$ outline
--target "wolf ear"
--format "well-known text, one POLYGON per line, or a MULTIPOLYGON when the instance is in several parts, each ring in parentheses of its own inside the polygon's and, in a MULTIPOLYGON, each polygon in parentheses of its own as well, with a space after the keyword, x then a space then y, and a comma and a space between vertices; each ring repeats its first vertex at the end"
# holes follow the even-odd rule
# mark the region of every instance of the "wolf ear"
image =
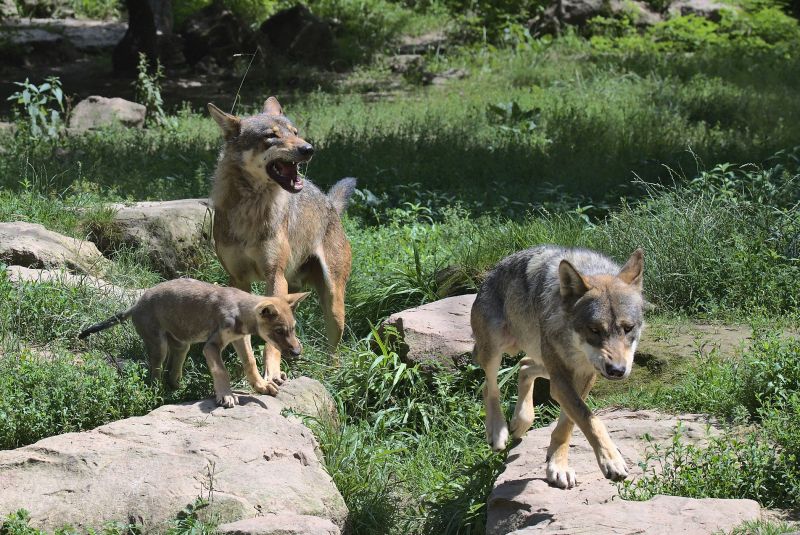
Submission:
POLYGON ((207 106, 210 113, 221 129, 226 140, 230 139, 238 135, 240 130, 240 119, 221 110, 212 103, 208 103, 207 106))
POLYGON ((559 267, 560 293, 563 298, 568 298, 570 297, 579 298, 588 291, 592 287, 570 262, 565 259, 560 262, 559 267))
POLYGON ((309 296, 311 292, 304 292, 302 293, 296 293, 285 296, 287 302, 293 311, 296 310, 297 305, 309 296))
POLYGON ((258 316, 267 319, 271 319, 276 318, 279 314, 278 310, 274 303, 268 300, 265 300, 256 305, 255 309, 258 316))
POLYGON ((275 96, 271 96, 264 102, 263 112, 269 115, 283 115, 282 107, 278 101, 275 96))
POLYGON ((643 285, 644 251, 639 247, 630 257, 622 268, 618 276, 622 281, 639 289, 641 289, 643 285))

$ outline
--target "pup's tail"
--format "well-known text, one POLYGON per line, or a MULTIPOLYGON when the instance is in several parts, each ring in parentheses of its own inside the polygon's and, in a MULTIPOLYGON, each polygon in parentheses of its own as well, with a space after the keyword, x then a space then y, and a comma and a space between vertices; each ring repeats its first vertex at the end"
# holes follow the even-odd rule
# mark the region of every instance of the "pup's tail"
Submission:
POLYGON ((127 311, 117 313, 110 318, 100 323, 91 326, 80 332, 78 336, 79 339, 84 339, 91 334, 107 329, 121 323, 131 316, 132 309, 125 310, 127 311))
POLYGON ((352 177, 348 177, 340 180, 331 187, 327 194, 339 215, 346 209, 348 202, 355 189, 356 183, 356 179, 352 177))

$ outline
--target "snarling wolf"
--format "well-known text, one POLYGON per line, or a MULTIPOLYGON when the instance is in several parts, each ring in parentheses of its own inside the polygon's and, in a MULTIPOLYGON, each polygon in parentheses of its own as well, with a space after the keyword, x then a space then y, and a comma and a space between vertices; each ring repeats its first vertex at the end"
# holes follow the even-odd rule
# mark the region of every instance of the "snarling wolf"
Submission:
POLYGON ((536 377, 550 378, 551 395, 561 407, 559 420, 553 432, 547 454, 547 479, 554 487, 569 488, 576 484, 575 471, 568 466, 569 441, 576 422, 593 448, 600 468, 607 479, 620 480, 628 476, 626 463, 610 438, 605 426, 589 409, 584 401, 599 374, 610 380, 624 379, 630 374, 634 354, 643 326, 644 299, 642 293, 644 257, 641 249, 636 250, 622 267, 597 252, 546 245, 518 252, 502 260, 490 273, 479 290, 471 312, 471 323, 475 338, 474 356, 485 372, 486 437, 493 449, 500 450, 506 446, 508 428, 501 409, 497 377, 503 353, 514 355, 525 351, 519 373, 518 399, 510 425, 513 438, 518 439, 526 433, 534 419, 533 388, 536 377))
MULTIPOLYGON (((229 275, 231 286, 250 292, 252 282, 265 281, 267 295, 284 295, 310 284, 316 291, 323 309, 328 346, 333 350, 341 340, 345 320, 344 297, 351 266, 351 249, 339 219, 355 187, 355 178, 345 178, 336 183, 326 195, 299 173, 298 164, 310 161, 314 148, 298 135, 298 130, 286 116, 276 98, 271 96, 265 102, 262 113, 247 117, 232 116, 209 103, 208 109, 222 131, 224 143, 217 165, 211 197, 214 210, 213 233, 218 258, 229 275)), ((281 352, 268 341, 264 351, 265 367, 264 378, 278 386, 287 378, 280 368, 281 352)), ((250 340, 245 339, 247 354, 253 359, 250 340)))
POLYGON ((179 388, 184 362, 191 344, 204 342, 203 352, 213 379, 217 404, 231 408, 237 401, 231 389, 230 379, 221 358, 221 352, 231 342, 240 358, 248 381, 257 392, 275 395, 278 391, 260 376, 251 355, 246 354, 244 338, 255 334, 272 343, 282 352, 292 356, 300 355, 302 347, 295 334, 294 309, 309 293, 301 293, 278 297, 262 297, 233 288, 222 287, 192 279, 184 278, 161 283, 147 290, 133 306, 101 323, 88 327, 79 334, 80 339, 118 324, 130 317, 148 352, 151 380, 160 382, 165 366, 168 370, 168 385, 173 388, 179 388))

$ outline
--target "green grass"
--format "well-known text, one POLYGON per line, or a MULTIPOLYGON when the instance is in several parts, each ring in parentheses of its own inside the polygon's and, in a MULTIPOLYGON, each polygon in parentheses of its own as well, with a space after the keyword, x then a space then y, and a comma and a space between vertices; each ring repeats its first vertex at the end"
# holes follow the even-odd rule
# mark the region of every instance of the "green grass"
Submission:
POLYGON ((692 497, 747 498, 756 500, 764 506, 800 509, 800 427, 797 423, 800 413, 800 341, 763 332, 756 334, 754 341, 740 360, 725 359, 714 354, 693 364, 680 381, 651 392, 629 393, 614 401, 622 404, 664 408, 671 411, 701 412, 719 416, 736 425, 721 437, 710 437, 708 446, 700 447, 684 443, 678 428, 671 444, 663 448, 652 444, 645 465, 645 474, 638 479, 622 483, 620 487, 622 498, 642 500, 660 493, 692 497))
MULTIPOLYGON (((419 188, 443 196, 455 196, 473 211, 495 210, 520 215, 530 207, 565 194, 585 202, 616 204, 620 194, 640 195, 629 183, 634 176, 669 185, 674 178, 667 167, 686 177, 720 162, 763 163, 778 150, 795 146, 800 136, 800 105, 794 97, 796 82, 800 77, 800 59, 795 53, 737 42, 732 46, 706 45, 700 50, 665 50, 630 46, 608 50, 573 35, 556 40, 524 41, 513 47, 497 49, 489 45, 472 45, 429 60, 429 68, 437 72, 452 68, 467 70, 469 77, 451 82, 446 89, 413 87, 391 99, 374 101, 358 94, 321 92, 302 93, 278 92, 285 109, 319 150, 308 171, 311 178, 326 186, 343 176, 358 176, 361 186, 396 205, 408 199, 397 185, 420 184, 419 188), (512 103, 531 114, 505 116, 492 112, 494 105, 512 103)), ((95 183, 124 197, 161 199, 206 195, 220 140, 214 124, 203 110, 192 112, 183 107, 173 128, 103 133, 34 144, 21 138, 7 140, 9 154, 0 164, 0 185, 16 189, 32 165, 39 173, 53 178, 55 189, 77 182, 95 183)), ((264 96, 275 91, 274 83, 248 78, 247 92, 264 96)), ((351 3, 331 4, 330 9, 343 9, 351 3)), ((798 23, 787 20, 794 33, 798 23)), ((389 17, 389 9, 374 11, 389 17)))

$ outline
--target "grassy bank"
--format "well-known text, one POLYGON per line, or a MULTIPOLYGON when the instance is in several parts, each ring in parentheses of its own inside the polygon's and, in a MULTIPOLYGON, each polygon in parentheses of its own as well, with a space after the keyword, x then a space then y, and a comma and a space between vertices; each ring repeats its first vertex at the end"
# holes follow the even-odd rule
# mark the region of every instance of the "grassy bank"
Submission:
MULTIPOLYGON (((759 334, 739 361, 718 356, 689 358, 665 380, 652 369, 646 381, 593 398, 590 403, 704 412, 718 416, 729 432, 702 451, 677 441, 652 453, 651 465, 665 468, 620 487, 626 498, 643 499, 660 492, 699 496, 754 498, 766 506, 799 507, 798 342, 780 339, 774 331, 797 325, 800 290, 800 104, 796 97, 800 58, 786 43, 796 43, 797 23, 761 2, 747 16, 710 27, 691 18, 664 23, 642 34, 617 23, 598 21, 586 36, 533 39, 512 24, 504 46, 466 39, 443 55, 426 56, 426 68, 438 73, 461 68, 467 75, 442 87, 418 87, 413 79, 385 98, 347 92, 356 75, 367 79, 363 91, 377 90, 388 69, 379 57, 327 92, 280 93, 285 108, 317 150, 307 175, 325 187, 346 174, 359 177, 359 186, 344 222, 353 250, 353 270, 347 293, 347 330, 338 368, 323 350, 322 320, 314 297, 299 308, 299 327, 306 354, 286 371, 320 379, 339 405, 337 421, 309 421, 325 454, 325 464, 347 503, 354 533, 483 533, 486 497, 505 459, 485 445, 481 396, 483 374, 477 367, 429 372, 405 364, 381 339, 376 353, 373 327, 391 312, 478 288, 487 270, 506 254, 543 242, 596 248, 621 261, 640 245, 646 250, 645 294, 655 306, 651 323, 662 326, 674 318, 754 323, 759 334)), ((116 419, 144 413, 163 403, 207 397, 213 388, 199 347, 190 352, 182 389, 171 393, 146 384, 142 342, 128 324, 80 343, 75 336, 81 326, 104 319, 126 305, 117 295, 52 283, 14 284, 0 269, 0 448, 18 447, 54 434, 91 428, 116 419)), ((30 221, 81 239, 110 220, 109 201, 206 197, 220 140, 215 124, 203 113, 183 106, 164 127, 108 131, 51 139, 31 139, 23 128, 14 136, 3 132, 0 171, 0 221, 30 221)), ((141 250, 113 250, 107 280, 126 288, 147 287, 161 280, 141 250)), ((228 279, 212 251, 205 248, 185 275, 222 284, 228 279)), ((501 372, 506 412, 515 404, 515 361, 507 360, 501 372)), ((0 533, 25 533, 26 518, 8 520, 0 533)), ((237 359, 228 353, 225 360, 239 386, 245 386, 237 359)), ((556 412, 550 405, 539 409, 536 425, 548 424, 556 412)), ((382 15, 401 22, 405 8, 392 3, 382 15)), ((320 9, 353 8, 353 3, 319 3, 320 9)), ((452 2, 430 7, 454 11, 452 2)))

